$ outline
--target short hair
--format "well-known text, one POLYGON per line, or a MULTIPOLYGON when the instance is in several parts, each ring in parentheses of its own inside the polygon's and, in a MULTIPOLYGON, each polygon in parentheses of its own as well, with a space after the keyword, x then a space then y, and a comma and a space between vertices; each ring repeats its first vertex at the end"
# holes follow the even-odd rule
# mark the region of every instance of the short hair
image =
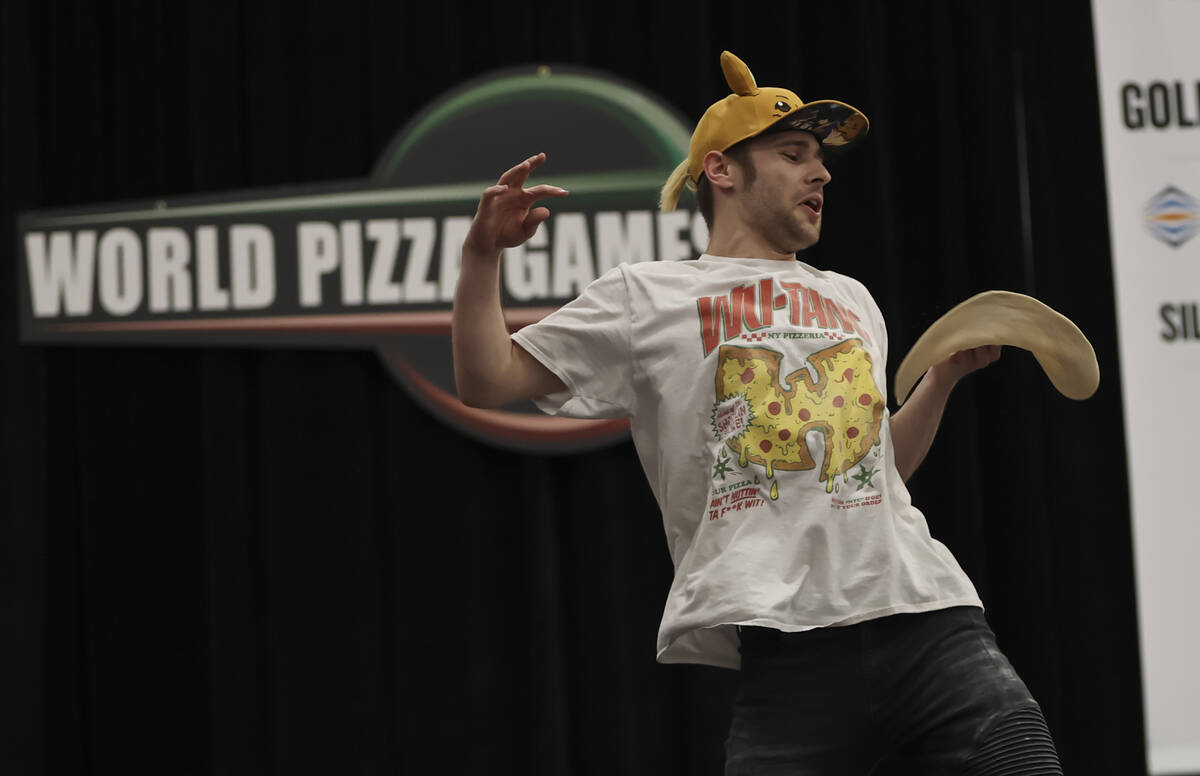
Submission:
MULTIPOLYGON (((711 184, 702 170, 696 189, 696 199, 698 207, 711 233, 714 215, 714 204, 711 184)), ((748 142, 754 138, 749 138, 733 145, 722 153, 732 158, 745 171, 745 181, 747 185, 752 184, 756 177, 756 171, 749 150, 748 142)))

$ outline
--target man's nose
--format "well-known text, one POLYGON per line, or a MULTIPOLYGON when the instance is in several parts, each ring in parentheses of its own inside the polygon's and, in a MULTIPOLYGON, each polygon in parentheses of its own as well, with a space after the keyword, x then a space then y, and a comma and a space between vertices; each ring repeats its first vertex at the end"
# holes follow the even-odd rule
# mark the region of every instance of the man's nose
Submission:
POLYGON ((809 183, 821 182, 823 186, 831 181, 831 175, 828 169, 825 165, 823 161, 817 161, 816 165, 810 176, 809 183))

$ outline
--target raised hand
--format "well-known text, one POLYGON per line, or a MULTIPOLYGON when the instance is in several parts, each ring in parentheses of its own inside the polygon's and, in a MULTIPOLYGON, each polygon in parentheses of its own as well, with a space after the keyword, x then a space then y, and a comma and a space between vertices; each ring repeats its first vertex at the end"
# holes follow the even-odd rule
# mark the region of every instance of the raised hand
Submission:
POLYGON ((549 210, 544 207, 531 208, 534 203, 545 198, 567 196, 569 192, 557 186, 543 185, 523 188, 533 170, 545 162, 546 154, 540 153, 529 158, 505 172, 494 185, 484 191, 464 245, 464 251, 481 257, 498 255, 501 250, 522 244, 532 236, 540 223, 550 216, 549 210))
POLYGON ((943 378, 953 383, 973 372, 986 367, 1000 358, 1002 348, 998 345, 986 345, 966 350, 958 351, 932 367, 930 371, 937 369, 943 378))

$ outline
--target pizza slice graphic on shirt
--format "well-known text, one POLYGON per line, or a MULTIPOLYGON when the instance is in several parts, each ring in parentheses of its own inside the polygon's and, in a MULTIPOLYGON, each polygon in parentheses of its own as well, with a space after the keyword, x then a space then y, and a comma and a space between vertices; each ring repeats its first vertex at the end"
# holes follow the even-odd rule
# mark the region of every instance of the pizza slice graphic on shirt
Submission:
MULTIPOLYGON (((714 415, 714 428, 730 450, 738 454, 741 466, 752 463, 765 467, 767 478, 773 478, 775 470, 809 470, 817 467, 806 442, 806 434, 816 430, 825 436, 825 455, 820 467, 820 481, 825 482, 827 492, 833 493, 835 478, 858 464, 879 441, 885 402, 872 377, 872 360, 860 339, 849 339, 808 356, 810 367, 799 368, 781 379, 782 354, 771 349, 722 346, 719 350, 715 384, 718 402, 714 415)), ((772 498, 778 492, 773 485, 772 498)))

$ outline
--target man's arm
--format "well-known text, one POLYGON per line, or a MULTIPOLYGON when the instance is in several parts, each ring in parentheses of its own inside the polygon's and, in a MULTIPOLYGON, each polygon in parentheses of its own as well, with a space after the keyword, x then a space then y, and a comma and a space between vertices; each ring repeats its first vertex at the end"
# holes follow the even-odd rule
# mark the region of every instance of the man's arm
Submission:
POLYGON ((900 410, 891 417, 891 432, 897 469, 906 482, 923 461, 930 448, 937 431, 949 396, 957 382, 965 376, 996 361, 1000 357, 1001 347, 993 345, 961 351, 932 366, 900 410))
POLYGON ((452 323, 452 342, 455 380, 460 398, 466 405, 477 407, 499 407, 514 401, 540 396, 566 389, 562 381, 509 337, 501 306, 499 284, 501 254, 503 249, 520 245, 530 238, 550 213, 545 207, 530 208, 536 200, 568 195, 563 188, 545 185, 523 188, 531 172, 545 161, 545 154, 537 154, 505 172, 496 185, 485 190, 463 246, 462 263, 453 306, 452 323))

